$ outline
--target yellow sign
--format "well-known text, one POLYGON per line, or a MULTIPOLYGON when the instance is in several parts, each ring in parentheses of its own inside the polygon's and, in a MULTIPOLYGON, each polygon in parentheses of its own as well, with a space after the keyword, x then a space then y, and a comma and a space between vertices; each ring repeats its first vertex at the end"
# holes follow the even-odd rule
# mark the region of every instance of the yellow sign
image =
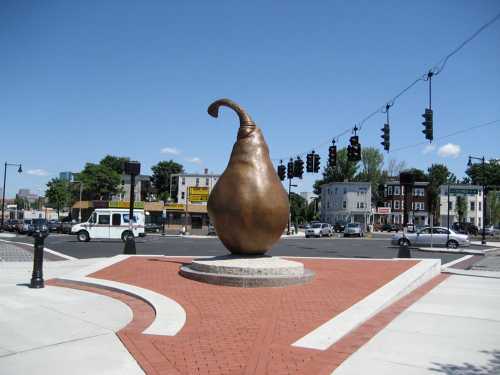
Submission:
POLYGON ((185 210, 185 206, 184 204, 172 203, 168 203, 166 204, 165 205, 165 210, 185 210))
MULTIPOLYGON (((130 207, 130 202, 126 201, 109 201, 108 204, 108 208, 123 208, 125 209, 130 207)), ((134 202, 134 208, 139 209, 144 209, 144 202, 134 202)))
POLYGON ((209 193, 208 187, 189 187, 189 200, 192 202, 207 202, 209 193))

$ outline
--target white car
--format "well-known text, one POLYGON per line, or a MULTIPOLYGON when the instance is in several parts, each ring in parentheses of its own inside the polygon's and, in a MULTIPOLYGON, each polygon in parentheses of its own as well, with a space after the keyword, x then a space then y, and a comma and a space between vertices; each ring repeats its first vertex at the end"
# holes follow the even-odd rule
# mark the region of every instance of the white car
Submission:
POLYGON ((363 237, 364 233, 362 225, 359 223, 349 223, 345 225, 344 232, 344 237, 348 237, 352 236, 363 237))
POLYGON ((331 237, 333 234, 333 230, 331 225, 326 223, 313 223, 309 228, 305 229, 305 236, 306 238, 313 237, 321 237, 326 236, 331 237))
POLYGON ((451 248, 457 248, 463 246, 470 246, 470 239, 468 235, 463 234, 459 234, 452 230, 449 230, 445 227, 426 227, 415 233, 397 234, 393 236, 391 241, 393 245, 397 245, 402 246, 406 245, 411 246, 411 245, 418 246, 427 246, 431 245, 444 246, 451 248))

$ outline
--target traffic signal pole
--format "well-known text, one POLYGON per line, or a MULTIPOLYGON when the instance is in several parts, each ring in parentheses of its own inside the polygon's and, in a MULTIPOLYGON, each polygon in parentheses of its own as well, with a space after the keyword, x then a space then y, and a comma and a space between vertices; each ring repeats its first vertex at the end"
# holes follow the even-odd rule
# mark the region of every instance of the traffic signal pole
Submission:
POLYGON ((287 235, 290 235, 291 217, 291 208, 292 210, 291 201, 291 193, 292 179, 289 179, 289 187, 288 191, 289 207, 288 224, 287 235))

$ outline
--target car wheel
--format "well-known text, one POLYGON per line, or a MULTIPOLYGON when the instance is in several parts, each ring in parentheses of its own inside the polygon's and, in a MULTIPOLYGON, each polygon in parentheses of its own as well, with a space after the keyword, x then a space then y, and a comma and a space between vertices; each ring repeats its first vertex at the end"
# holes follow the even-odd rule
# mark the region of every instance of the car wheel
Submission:
POLYGON ((459 244, 458 243, 456 240, 449 240, 447 243, 447 247, 450 248, 454 249, 458 248, 459 244))
POLYGON ((410 242, 409 240, 405 238, 401 238, 400 240, 399 238, 398 245, 401 246, 410 246, 410 242))
POLYGON ((132 232, 128 231, 124 231, 121 236, 122 241, 125 242, 126 242, 126 241, 129 236, 133 236, 132 232))
POLYGON ((90 238, 88 233, 89 232, 81 230, 83 231, 78 232, 77 237, 78 241, 81 242, 87 242, 91 239, 90 238))

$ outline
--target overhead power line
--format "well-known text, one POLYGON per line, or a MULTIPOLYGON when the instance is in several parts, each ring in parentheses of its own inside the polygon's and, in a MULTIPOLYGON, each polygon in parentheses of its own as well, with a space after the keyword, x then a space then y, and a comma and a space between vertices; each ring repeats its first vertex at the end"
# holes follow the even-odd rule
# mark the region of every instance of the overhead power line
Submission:
MULTIPOLYGON (((431 73, 435 76, 441 73, 444 69, 449 59, 457 53, 480 34, 482 32, 494 23, 500 19, 500 12, 489 21, 484 24, 449 53, 443 57, 426 72, 414 80, 407 86, 382 105, 375 110, 368 114, 358 122, 354 124, 358 125, 358 130, 361 131, 365 123, 377 114, 381 113, 385 113, 386 106, 388 105, 392 107, 397 100, 417 84, 422 81, 427 81, 430 73, 431 73)), ((349 127, 325 141, 302 152, 278 158, 271 158, 275 161, 284 160, 294 156, 304 156, 310 151, 319 149, 330 143, 332 138, 337 141, 342 137, 352 132, 353 127, 349 127)))

